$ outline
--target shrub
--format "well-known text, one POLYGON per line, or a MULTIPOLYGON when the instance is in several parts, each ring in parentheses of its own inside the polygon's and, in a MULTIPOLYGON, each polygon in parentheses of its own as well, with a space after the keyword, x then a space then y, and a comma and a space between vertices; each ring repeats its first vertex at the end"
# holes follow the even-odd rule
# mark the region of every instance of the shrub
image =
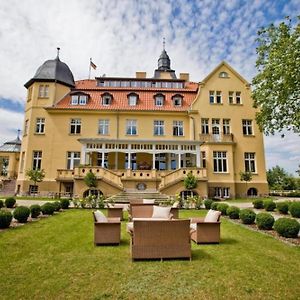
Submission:
POLYGON ((240 219, 241 219, 244 224, 253 224, 255 220, 256 215, 254 211, 250 209, 242 209, 239 214, 240 219))
POLYGON ((0 200, 0 210, 3 206, 4 208, 4 204, 3 200, 0 200))
POLYGON ((0 212, 0 227, 1 229, 8 228, 10 225, 12 219, 12 215, 11 212, 2 210, 0 212))
POLYGON ((60 200, 61 208, 64 209, 68 209, 70 204, 70 203, 69 199, 62 199, 60 200))
POLYGON ((40 214, 41 213, 41 209, 40 205, 36 204, 34 204, 30 206, 31 217, 33 218, 37 218, 40 214))
POLYGON ((13 213, 13 216, 18 222, 23 223, 27 223, 27 220, 30 214, 30 209, 28 207, 22 206, 20 206, 16 208, 13 213))
POLYGON ((227 207, 228 209, 229 205, 225 203, 219 203, 217 206, 217 210, 221 212, 222 215, 226 215, 227 207))
POLYGON ((214 202, 211 204, 211 209, 213 210, 217 210, 217 205, 220 203, 214 202))
POLYGON ((206 199, 205 201, 204 199, 204 204, 206 209, 211 209, 211 205, 214 201, 211 199, 206 199))
POLYGON ((259 199, 257 199, 252 202, 254 207, 254 208, 258 209, 262 209, 264 208, 264 204, 263 200, 259 199))
POLYGON ((16 203, 16 201, 14 197, 9 197, 7 198, 6 198, 5 202, 5 206, 8 208, 13 208, 16 203))
POLYGON ((54 203, 53 201, 54 208, 55 206, 55 211, 57 211, 57 212, 61 209, 61 205, 60 201, 55 201, 54 203))
POLYGON ((276 205, 277 210, 282 214, 287 214, 289 209, 289 206, 287 202, 278 202, 276 205))
POLYGON ((265 200, 264 203, 264 207, 266 211, 274 211, 274 210, 276 207, 276 203, 272 200, 265 200))
POLYGON ((274 222, 275 221, 273 216, 271 214, 267 213, 260 213, 256 215, 256 223, 259 229, 267 230, 271 230, 273 226, 274 222))
POLYGON ((291 238, 296 238, 298 235, 300 227, 300 225, 297 220, 288 218, 280 218, 274 222, 274 228, 278 234, 284 237, 291 238))
POLYGON ((300 202, 292 202, 289 206, 289 210, 292 216, 298 218, 300 218, 300 202))
POLYGON ((53 215, 54 211, 55 211, 55 207, 53 203, 49 202, 46 203, 41 206, 41 210, 44 215, 53 215))
POLYGON ((229 217, 231 219, 239 219, 239 217, 240 209, 237 207, 233 206, 229 206, 227 209, 226 213, 229 217))

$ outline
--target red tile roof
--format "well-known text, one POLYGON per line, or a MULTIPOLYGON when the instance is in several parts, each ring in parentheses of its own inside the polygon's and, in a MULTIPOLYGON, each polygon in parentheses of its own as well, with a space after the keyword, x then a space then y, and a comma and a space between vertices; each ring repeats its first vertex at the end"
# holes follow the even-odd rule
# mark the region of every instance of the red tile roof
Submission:
POLYGON ((178 89, 176 88, 161 88, 121 87, 100 87, 96 85, 96 80, 81 80, 76 82, 75 88, 71 91, 82 91, 90 96, 87 105, 71 105, 71 94, 67 95, 56 104, 53 108, 60 109, 73 109, 96 110, 126 110, 139 111, 143 110, 158 111, 187 111, 195 98, 198 90, 198 84, 192 82, 186 83, 185 88, 178 89), (111 105, 107 106, 102 105, 102 100, 101 95, 106 92, 110 93, 113 97, 111 105), (127 95, 134 92, 139 96, 139 99, 136 106, 129 106, 127 95), (155 106, 154 97, 158 93, 162 93, 165 97, 164 106, 155 106), (174 106, 171 97, 176 94, 179 94, 183 96, 183 101, 182 106, 174 106))

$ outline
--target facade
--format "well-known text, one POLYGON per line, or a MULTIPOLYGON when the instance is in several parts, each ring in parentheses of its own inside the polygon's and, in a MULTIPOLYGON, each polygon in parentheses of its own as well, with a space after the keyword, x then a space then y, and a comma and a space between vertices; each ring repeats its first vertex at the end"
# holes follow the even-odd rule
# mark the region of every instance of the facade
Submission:
POLYGON ((184 193, 183 181, 189 171, 198 178, 198 186, 193 192, 204 197, 234 197, 247 194, 256 195, 268 193, 265 168, 263 137, 255 122, 255 110, 252 106, 249 83, 227 64, 223 62, 200 83, 189 82, 189 74, 183 73, 177 78, 175 71, 171 69, 171 62, 165 50, 163 50, 153 77, 148 78, 145 72, 137 72, 135 78, 100 77, 93 79, 74 81, 72 73, 67 65, 60 61, 59 57, 45 62, 25 85, 28 90, 25 112, 25 119, 17 185, 17 193, 65 193, 83 196, 87 189, 83 179, 87 172, 92 172, 97 176, 98 182, 97 191, 107 196, 115 195, 123 191, 143 190, 148 191, 156 191, 169 195, 184 193), (24 174, 29 169, 44 169, 46 177, 36 188, 24 174), (252 171, 253 180, 247 184, 240 181, 240 171, 252 171))

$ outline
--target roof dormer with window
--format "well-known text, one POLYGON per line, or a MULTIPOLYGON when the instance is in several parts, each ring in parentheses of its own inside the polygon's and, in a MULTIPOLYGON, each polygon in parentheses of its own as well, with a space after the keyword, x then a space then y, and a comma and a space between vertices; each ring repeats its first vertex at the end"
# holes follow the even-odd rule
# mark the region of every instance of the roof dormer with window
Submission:
POLYGON ((102 105, 104 106, 108 106, 112 104, 113 96, 111 94, 106 92, 107 93, 103 93, 101 96, 102 100, 102 105))
POLYGON ((178 107, 178 106, 182 106, 183 100, 183 96, 179 94, 176 94, 171 97, 173 102, 173 106, 178 107))
POLYGON ((139 97, 138 94, 135 93, 131 93, 127 95, 128 101, 128 105, 131 106, 136 106, 138 102, 139 97))
POLYGON ((85 93, 81 92, 72 92, 71 95, 71 105, 85 105, 87 104, 89 99, 89 95, 85 93))
POLYGON ((165 96, 163 94, 159 93, 159 94, 154 95, 154 98, 155 106, 163 106, 164 104, 165 96))

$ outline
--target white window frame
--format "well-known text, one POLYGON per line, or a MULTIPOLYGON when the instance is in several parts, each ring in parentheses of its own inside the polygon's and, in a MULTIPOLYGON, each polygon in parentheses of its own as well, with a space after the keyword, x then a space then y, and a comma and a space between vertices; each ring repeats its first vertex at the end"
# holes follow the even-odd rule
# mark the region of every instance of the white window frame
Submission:
POLYGON ((229 104, 234 104, 234 92, 233 91, 229 91, 228 96, 228 100, 229 104))
POLYGON ((71 98, 71 105, 78 105, 79 96, 77 95, 72 95, 71 98))
POLYGON ((207 118, 202 118, 201 121, 201 133, 204 134, 209 134, 209 119, 207 118))
POLYGON ((157 136, 163 136, 164 134, 164 121, 162 120, 154 120, 154 135, 157 136))
POLYGON ((73 118, 72 118, 70 122, 70 134, 74 135, 82 133, 81 132, 81 119, 73 118))
POLYGON ((80 165, 80 158, 81 154, 80 152, 76 152, 68 151, 67 154, 67 168, 68 170, 72 170, 76 167, 80 165))
POLYGON ((231 134, 230 125, 230 119, 223 119, 223 133, 224 135, 228 135, 231 134))
POLYGON ((110 95, 106 95, 102 96, 102 105, 105 106, 110 106, 112 101, 112 96, 110 95))
POLYGON ((99 121, 98 134, 101 135, 109 135, 109 120, 107 119, 100 119, 99 121))
POLYGON ((228 173, 228 167, 227 156, 227 152, 225 151, 213 151, 213 167, 214 173, 228 173))
POLYGON ((136 106, 137 104, 137 99, 138 99, 137 95, 133 94, 130 94, 128 97, 128 102, 129 106, 136 106))
POLYGON ((37 118, 36 121, 36 128, 35 133, 38 134, 44 134, 45 132, 45 118, 37 118))
POLYGON ((181 96, 177 95, 179 96, 174 96, 173 99, 173 106, 176 106, 174 107, 178 106, 182 106, 182 96, 181 96))
POLYGON ((87 103, 87 96, 85 95, 79 95, 79 105, 86 105, 87 103))
POLYGON ((135 120, 130 119, 126 120, 126 135, 137 135, 137 121, 135 120))
POLYGON ((183 121, 181 121, 175 120, 177 121, 173 121, 173 136, 184 136, 184 125, 183 121))
POLYGON ((252 120, 247 119, 247 120, 245 119, 243 120, 242 121, 242 127, 243 135, 246 136, 253 136, 254 134, 253 129, 253 125, 252 127, 253 123, 252 120))
POLYGON ((215 135, 220 135, 220 119, 213 118, 212 121, 212 134, 215 135))
POLYGON ((162 95, 156 95, 155 98, 155 106, 159 106, 160 107, 164 105, 164 96, 162 95))
POLYGON ((242 104, 242 100, 241 93, 240 91, 236 91, 235 94, 235 103, 238 104, 242 104))
POLYGON ((48 98, 49 96, 49 85, 39 85, 38 97, 41 98, 48 98))
POLYGON ((222 92, 220 91, 209 91, 209 103, 212 104, 222 104, 223 100, 222 102, 222 92))
POLYGON ((33 151, 32 168, 34 170, 41 170, 42 160, 42 151, 36 150, 33 151))
POLYGON ((244 157, 245 171, 247 172, 256 173, 256 156, 255 152, 246 152, 244 153, 244 157))

